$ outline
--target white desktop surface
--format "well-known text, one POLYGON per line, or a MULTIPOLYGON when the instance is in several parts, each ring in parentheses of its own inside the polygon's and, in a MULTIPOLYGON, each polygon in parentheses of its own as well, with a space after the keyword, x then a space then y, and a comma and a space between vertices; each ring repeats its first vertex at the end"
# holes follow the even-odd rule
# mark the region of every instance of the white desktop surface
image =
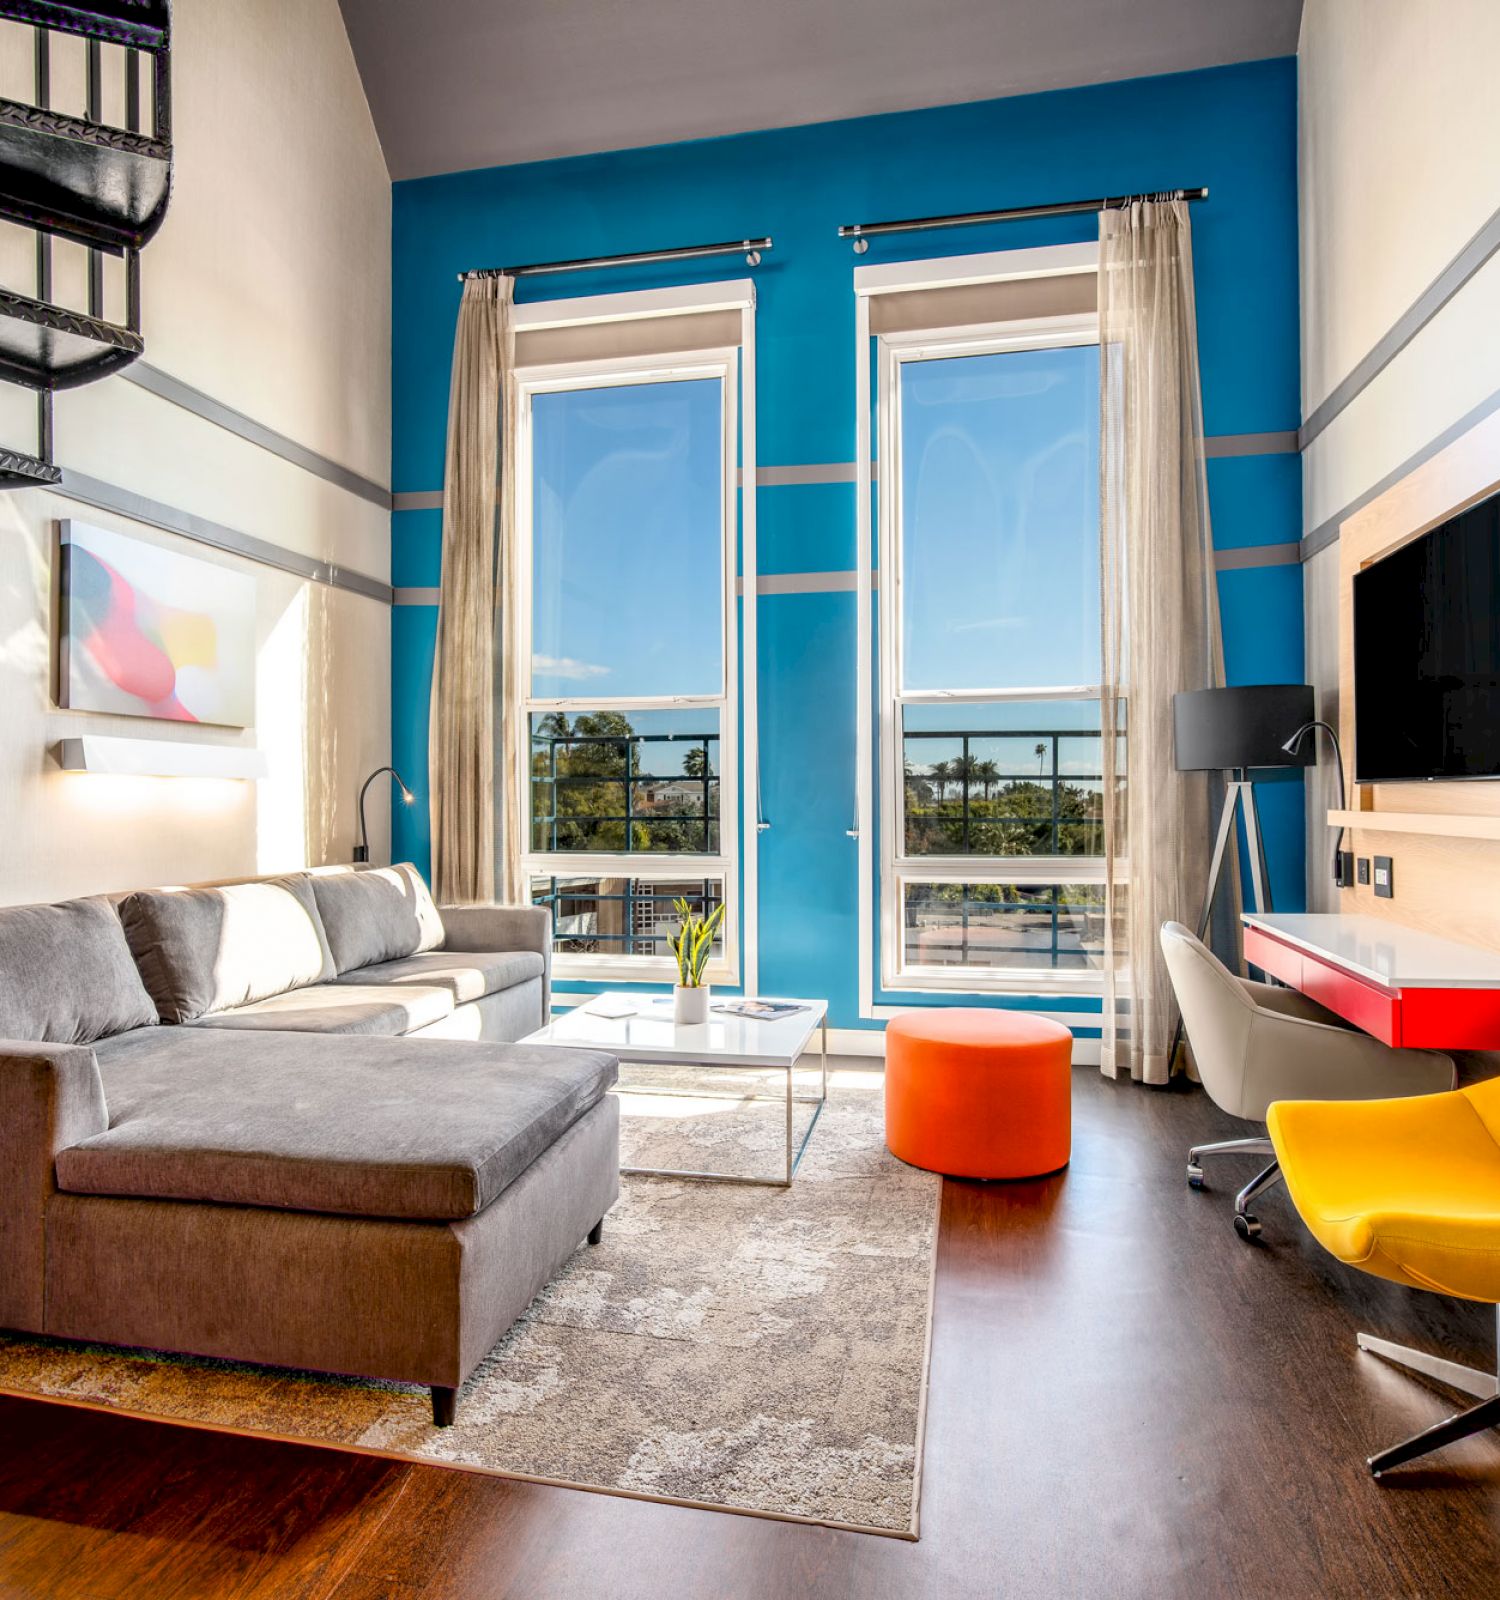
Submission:
POLYGON ((764 1020, 719 1013, 710 1008, 707 1024, 674 1025, 672 996, 623 996, 611 991, 610 998, 628 999, 640 1008, 635 1015, 612 1019, 588 1011, 588 1001, 571 1009, 520 1042, 604 1049, 624 1062, 665 1063, 679 1061, 715 1066, 788 1067, 796 1062, 827 1013, 826 1000, 798 1000, 803 1009, 778 1019, 764 1020))
POLYGON ((1500 988, 1500 952, 1445 939, 1380 918, 1356 914, 1243 914, 1244 923, 1345 970, 1387 988, 1500 988))

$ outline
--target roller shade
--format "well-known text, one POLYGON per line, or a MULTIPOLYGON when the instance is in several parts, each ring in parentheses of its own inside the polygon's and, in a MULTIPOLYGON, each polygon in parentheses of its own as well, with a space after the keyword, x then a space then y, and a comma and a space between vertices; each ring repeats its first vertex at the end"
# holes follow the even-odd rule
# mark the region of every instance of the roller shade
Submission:
POLYGON ((676 355, 738 347, 741 341, 741 313, 737 310, 716 310, 607 321, 591 321, 570 325, 518 330, 516 338, 516 368, 527 369, 586 361, 657 355, 676 355))
POLYGON ((1097 309, 1097 273, 1090 271, 929 288, 870 293, 870 331, 875 334, 914 332, 967 327, 1056 316, 1093 314, 1097 309))

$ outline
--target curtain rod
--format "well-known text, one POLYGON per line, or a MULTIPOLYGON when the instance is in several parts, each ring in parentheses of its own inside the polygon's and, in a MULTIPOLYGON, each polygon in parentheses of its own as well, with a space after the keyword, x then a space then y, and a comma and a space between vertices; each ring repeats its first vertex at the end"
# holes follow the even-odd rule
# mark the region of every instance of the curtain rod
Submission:
POLYGON ((1091 213, 1125 206, 1133 201, 1160 198, 1180 199, 1191 202, 1208 199, 1209 190, 1205 187, 1010 208, 981 212, 839 226, 838 237, 855 239, 856 253, 864 253, 869 237, 883 235, 999 222, 1091 213))
POLYGON ((470 278, 518 277, 672 261, 744 253, 748 266, 758 265, 763 251, 773 249, 773 240, 768 237, 703 245, 590 258, 472 270, 457 275, 460 282, 470 278))

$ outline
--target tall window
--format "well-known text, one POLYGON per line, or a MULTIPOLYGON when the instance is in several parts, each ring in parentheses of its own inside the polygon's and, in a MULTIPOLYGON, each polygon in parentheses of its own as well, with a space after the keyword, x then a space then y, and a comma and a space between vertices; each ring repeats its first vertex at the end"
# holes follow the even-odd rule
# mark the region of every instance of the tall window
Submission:
POLYGON ((882 980, 887 990, 1087 987, 1102 956, 1104 906, 1100 734, 1099 358, 1093 317, 1048 318, 949 335, 903 332, 880 340, 882 470, 880 623, 882 980))
MULTIPOLYGON (((524 370, 520 384, 521 448, 517 526, 522 550, 525 679, 516 708, 529 732, 529 747, 511 799, 525 808, 524 869, 533 902, 553 909, 559 975, 660 979, 673 970, 665 939, 679 896, 708 911, 734 879, 738 837, 734 568, 734 353, 677 367, 644 361, 524 370)), ((722 980, 733 976, 738 958, 735 919, 729 920, 712 969, 722 980)))

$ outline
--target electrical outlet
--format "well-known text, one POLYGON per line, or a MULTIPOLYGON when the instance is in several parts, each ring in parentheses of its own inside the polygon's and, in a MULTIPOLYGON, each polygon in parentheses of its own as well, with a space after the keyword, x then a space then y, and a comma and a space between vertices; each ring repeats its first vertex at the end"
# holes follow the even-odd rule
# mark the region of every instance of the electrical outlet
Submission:
POLYGON ((1357 858, 1357 881, 1359 885, 1366 886, 1370 885, 1370 858, 1357 858))
POLYGON ((1393 866, 1392 857, 1373 857, 1374 894, 1378 898, 1394 898, 1393 880, 1393 866))

